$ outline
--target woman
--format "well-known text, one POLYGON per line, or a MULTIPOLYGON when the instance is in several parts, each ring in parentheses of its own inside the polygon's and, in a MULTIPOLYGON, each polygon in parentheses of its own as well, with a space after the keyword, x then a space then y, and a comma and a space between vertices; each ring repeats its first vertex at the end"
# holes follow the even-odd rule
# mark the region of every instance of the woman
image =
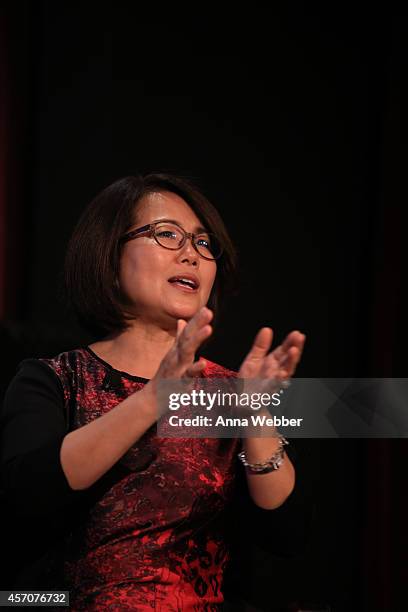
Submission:
MULTIPOLYGON (((282 438, 218 439, 159 438, 156 434, 158 380, 185 377, 232 377, 236 374, 205 359, 194 360, 197 351, 210 336, 221 294, 234 270, 234 249, 217 211, 195 187, 178 177, 153 173, 144 177, 127 177, 106 188, 86 209, 71 239, 66 262, 67 293, 82 325, 103 337, 89 346, 64 353, 52 359, 25 360, 7 392, 2 417, 2 468, 4 487, 18 509, 27 505, 27 496, 32 495, 38 516, 63 516, 66 521, 64 572, 73 610, 218 610, 223 600, 222 577, 229 557, 226 534, 228 511, 232 502, 237 473, 244 470, 236 454, 245 451, 247 488, 255 505, 270 510, 282 505, 294 489, 294 467, 284 451, 282 438), (271 466, 271 459, 278 459, 278 470, 271 466)), ((242 378, 285 379, 291 376, 301 355, 305 336, 293 331, 280 347, 271 352, 272 329, 261 328, 237 375, 242 378)))

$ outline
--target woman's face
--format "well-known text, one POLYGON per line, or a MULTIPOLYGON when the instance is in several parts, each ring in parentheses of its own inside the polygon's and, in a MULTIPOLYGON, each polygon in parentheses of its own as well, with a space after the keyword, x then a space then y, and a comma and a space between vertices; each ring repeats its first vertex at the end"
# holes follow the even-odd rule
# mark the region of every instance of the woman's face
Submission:
MULTIPOLYGON (((126 309, 144 321, 168 324, 170 319, 190 319, 200 307, 207 304, 215 278, 217 267, 215 261, 207 260, 201 257, 193 247, 189 238, 180 250, 170 250, 162 247, 152 237, 140 236, 123 244, 120 265, 120 287, 126 299, 126 309), (193 278, 198 283, 198 287, 193 289, 177 281, 177 277, 193 278)), ((179 195, 166 191, 149 194, 143 197, 137 205, 136 213, 137 221, 131 229, 136 229, 153 222, 163 219, 176 221, 185 231, 195 233, 203 225, 188 204, 179 195)))

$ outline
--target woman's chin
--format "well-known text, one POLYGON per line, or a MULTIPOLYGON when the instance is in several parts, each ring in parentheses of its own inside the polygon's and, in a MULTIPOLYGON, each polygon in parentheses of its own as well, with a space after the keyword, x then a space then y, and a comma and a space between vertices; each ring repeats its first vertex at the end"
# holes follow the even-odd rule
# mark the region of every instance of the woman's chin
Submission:
POLYGON ((183 319, 188 320, 192 318, 200 308, 202 306, 199 304, 185 304, 181 305, 179 304, 172 307, 168 307, 171 305, 168 305, 167 311, 170 316, 177 319, 183 319))

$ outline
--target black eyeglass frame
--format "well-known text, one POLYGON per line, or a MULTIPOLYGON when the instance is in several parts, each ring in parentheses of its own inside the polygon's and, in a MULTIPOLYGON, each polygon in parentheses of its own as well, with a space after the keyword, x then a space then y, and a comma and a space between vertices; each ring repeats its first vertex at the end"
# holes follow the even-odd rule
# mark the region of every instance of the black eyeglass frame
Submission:
POLYGON ((180 250, 186 243, 187 239, 191 239, 193 247, 199 255, 201 257, 210 261, 214 261, 220 258, 223 253, 223 248, 216 236, 210 232, 205 232, 191 233, 187 232, 178 224, 172 221, 159 220, 146 225, 126 233, 120 239, 120 244, 134 239, 140 237, 145 234, 149 237, 153 237, 157 244, 163 248, 170 250, 180 250), (156 235, 156 229, 157 225, 172 225, 177 227, 182 233, 183 237, 178 246, 174 247, 167 247, 160 243, 156 235), (216 257, 207 257, 200 253, 195 243, 195 239, 200 236, 205 236, 211 237, 214 236, 219 246, 220 252, 216 257))

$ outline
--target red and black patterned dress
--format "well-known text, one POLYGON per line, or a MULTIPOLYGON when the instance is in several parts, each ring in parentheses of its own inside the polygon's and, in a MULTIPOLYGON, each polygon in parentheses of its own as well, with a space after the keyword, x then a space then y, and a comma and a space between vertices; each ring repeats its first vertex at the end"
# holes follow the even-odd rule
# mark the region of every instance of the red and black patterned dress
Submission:
MULTIPOLYGON (((128 451, 113 468, 92 487, 86 512, 67 538, 64 569, 71 599, 71 610, 102 610, 216 611, 223 601, 222 578, 229 556, 226 534, 229 510, 236 482, 238 440, 211 438, 158 438, 154 424, 128 451)), ((52 359, 40 360, 55 372, 62 386, 64 410, 69 430, 81 427, 109 411, 131 394, 141 389, 147 381, 113 369, 87 347, 63 353, 52 359)), ((203 376, 219 378, 235 376, 233 372, 208 361, 203 376)))

